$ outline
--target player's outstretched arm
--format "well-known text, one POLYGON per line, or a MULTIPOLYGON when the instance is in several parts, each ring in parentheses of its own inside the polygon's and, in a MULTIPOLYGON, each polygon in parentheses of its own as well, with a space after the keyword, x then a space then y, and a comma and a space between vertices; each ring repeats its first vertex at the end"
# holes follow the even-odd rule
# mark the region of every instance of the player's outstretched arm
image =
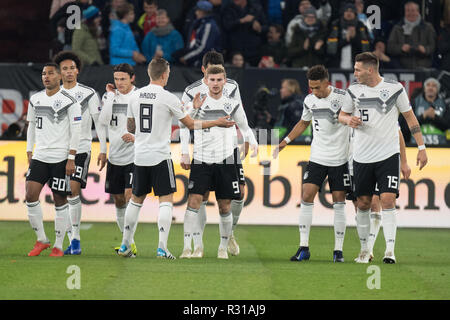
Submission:
POLYGON ((356 116, 352 116, 352 114, 348 113, 345 112, 341 110, 339 114, 338 121, 343 124, 346 125, 350 126, 352 128, 358 128, 362 123, 360 118, 356 116))
POLYGON ((416 165, 419 165, 419 171, 427 164, 428 160, 427 156, 424 142, 420 127, 420 126, 414 113, 411 108, 410 110, 402 113, 407 123, 411 133, 413 136, 418 146, 418 151, 416 165))
POLYGON ((220 118, 216 120, 208 121, 196 120, 192 119, 188 114, 184 118, 180 119, 180 122, 190 130, 196 130, 209 128, 217 126, 218 127, 222 127, 227 128, 231 127, 235 125, 235 123, 236 122, 228 120, 231 118, 229 116, 225 116, 220 118))
POLYGON ((402 133, 400 129, 399 132, 399 138, 400 150, 401 170, 402 174, 405 179, 409 179, 409 177, 411 173, 411 169, 408 164, 407 161, 406 150, 406 146, 404 138, 402 133))
POLYGON ((275 149, 273 152, 273 156, 274 160, 278 156, 279 152, 283 150, 287 145, 287 144, 301 135, 311 123, 311 121, 306 121, 302 119, 295 125, 295 126, 287 136, 280 143, 275 149))

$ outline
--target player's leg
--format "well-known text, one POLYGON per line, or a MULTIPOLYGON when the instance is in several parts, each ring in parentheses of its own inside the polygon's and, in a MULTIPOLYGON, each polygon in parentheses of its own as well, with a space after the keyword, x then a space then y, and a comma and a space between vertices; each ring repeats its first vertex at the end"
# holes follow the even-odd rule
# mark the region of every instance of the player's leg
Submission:
POLYGON ((192 234, 191 237, 193 241, 194 248, 199 247, 203 248, 203 235, 207 220, 206 207, 206 206, 208 202, 210 192, 206 190, 206 192, 203 196, 203 198, 197 213, 196 216, 196 223, 197 225, 195 229, 198 230, 192 234))
POLYGON ((228 251, 233 255, 239 255, 240 249, 238 244, 235 238, 234 232, 238 222, 244 205, 245 191, 245 178, 243 169, 242 164, 236 164, 236 168, 239 179, 240 198, 235 200, 231 200, 231 209, 233 217, 233 222, 232 233, 229 242, 228 251))
POLYGON ((379 194, 376 193, 378 193, 378 189, 376 187, 375 193, 372 198, 371 207, 370 222, 370 226, 369 241, 368 246, 370 254, 370 261, 372 261, 374 257, 373 252, 373 248, 377 238, 380 229, 382 217, 381 216, 381 208, 379 194))
POLYGON ((217 199, 218 203, 220 217, 219 228, 220 238, 220 242, 218 250, 218 259, 228 259, 227 248, 228 250, 228 243, 231 236, 232 232, 233 219, 231 209, 231 199, 217 199))
POLYGON ((67 227, 67 222, 69 214, 69 206, 67 198, 65 194, 53 191, 53 197, 55 205, 55 233, 56 237, 55 241, 54 246, 50 255, 54 257, 59 257, 64 255, 64 252, 62 251, 64 239, 67 227))

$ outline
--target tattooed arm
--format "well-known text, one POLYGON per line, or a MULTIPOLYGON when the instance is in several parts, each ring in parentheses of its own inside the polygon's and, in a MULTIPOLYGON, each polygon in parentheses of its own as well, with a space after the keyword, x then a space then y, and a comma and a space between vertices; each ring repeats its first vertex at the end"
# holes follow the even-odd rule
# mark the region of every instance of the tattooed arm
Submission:
POLYGON ((128 118, 127 121, 127 128, 128 132, 133 133, 131 134, 135 134, 136 127, 135 120, 134 118, 128 118))
POLYGON ((404 112, 402 113, 407 123, 411 133, 413 135, 416 142, 419 148, 416 165, 420 165, 419 170, 420 170, 426 165, 428 161, 424 142, 419 123, 417 119, 412 110, 408 110, 410 111, 404 112))

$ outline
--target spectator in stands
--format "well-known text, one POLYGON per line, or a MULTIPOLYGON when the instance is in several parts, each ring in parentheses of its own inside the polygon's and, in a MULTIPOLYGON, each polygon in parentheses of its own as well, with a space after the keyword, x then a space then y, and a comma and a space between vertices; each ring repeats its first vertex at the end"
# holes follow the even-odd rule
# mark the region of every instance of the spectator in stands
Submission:
POLYGON ((317 64, 322 64, 325 56, 325 42, 327 34, 326 28, 323 25, 317 18, 316 9, 312 6, 303 13, 303 18, 299 24, 294 27, 293 32, 292 40, 288 48, 288 57, 292 67, 297 68, 306 67, 310 67, 317 64))
MULTIPOLYGON (((437 48, 438 46, 438 53, 440 56, 441 61, 440 62, 440 69, 442 70, 449 71, 450 73, 450 23, 445 25, 444 25, 439 36, 438 43, 437 48)), ((448 1, 450 5, 450 0, 448 1)), ((449 9, 450 11, 450 6, 449 9)))
POLYGON ((414 99, 413 108, 418 120, 421 125, 421 129, 427 144, 445 144, 446 140, 445 131, 450 128, 450 109, 439 95, 440 87, 441 86, 438 80, 434 78, 429 78, 424 82, 423 89, 423 93, 419 95, 414 99), (427 138, 424 136, 431 136, 431 138, 427 138))
POLYGON ((369 37, 372 42, 374 39, 373 28, 370 22, 369 21, 367 16, 364 10, 365 9, 363 0, 354 0, 355 5, 357 12, 357 16, 360 21, 366 26, 369 37))
POLYGON ((374 45, 374 49, 373 53, 378 57, 379 61, 379 68, 382 69, 393 69, 400 68, 400 65, 397 60, 390 57, 386 54, 386 42, 381 39, 376 39, 374 45))
POLYGON ((367 29, 362 22, 358 20, 356 6, 352 3, 346 3, 343 9, 343 13, 341 18, 332 22, 330 29, 330 33, 327 40, 327 45, 328 67, 338 67, 344 69, 352 69, 354 64, 354 59, 355 55, 362 52, 369 51, 370 46, 367 29))
POLYGON ((143 6, 144 12, 139 19, 137 23, 138 27, 142 30, 144 37, 148 34, 149 31, 157 25, 156 20, 158 7, 157 0, 144 0, 143 6))
POLYGON ((293 79, 283 79, 281 83, 280 95, 281 99, 281 104, 278 108, 278 118, 275 123, 275 127, 281 127, 286 133, 290 132, 301 118, 303 110, 303 102, 304 98, 299 84, 297 80, 293 79))
POLYGON ((162 9, 157 10, 156 27, 154 28, 147 34, 142 43, 142 53, 146 56, 147 61, 151 61, 153 57, 159 58, 163 58, 169 62, 172 62, 172 53, 183 48, 184 43, 181 35, 173 26, 167 14, 166 10, 162 9))
POLYGON ((172 59, 184 65, 200 67, 202 63, 202 58, 205 53, 213 49, 220 52, 222 50, 221 37, 220 31, 212 15, 213 5, 208 1, 199 1, 196 5, 196 19, 191 29, 190 33, 189 42, 187 42, 185 48, 174 52, 172 59))
MULTIPOLYGON (((190 36, 190 31, 192 28, 192 26, 196 19, 195 10, 196 12, 196 6, 193 6, 186 15, 184 22, 182 31, 185 41, 188 41, 190 36)), ((209 2, 213 5, 212 14, 215 20, 217 25, 222 32, 222 21, 221 16, 222 4, 222 0, 209 0, 209 2)))
POLYGON ((261 49, 262 55, 264 57, 272 57, 273 63, 279 66, 286 65, 287 49, 284 43, 283 33, 284 31, 282 25, 276 24, 272 24, 274 25, 270 25, 267 34, 267 43, 264 44, 261 49))
POLYGON ((417 3, 410 1, 405 4, 405 13, 404 18, 401 22, 394 26, 389 37, 387 49, 388 54, 399 59, 401 67, 409 69, 422 68, 430 68, 432 65, 432 58, 436 45, 436 34, 432 25, 422 19, 419 11, 419 7, 417 3))
MULTIPOLYGON (((288 47, 292 39, 293 29, 295 26, 300 24, 303 19, 303 15, 306 10, 312 6, 311 1, 307 0, 302 0, 300 1, 292 1, 291 3, 297 2, 297 14, 290 19, 287 26, 285 38, 285 42, 288 47)), ((318 20, 321 21, 324 26, 327 26, 329 19, 331 15, 331 7, 328 1, 321 1, 319 10, 315 7, 316 11, 317 9, 316 15, 318 20)))
POLYGON ((262 35, 265 35, 268 29, 266 17, 261 6, 255 2, 246 0, 232 0, 234 1, 223 9, 222 20, 224 31, 229 37, 228 48, 230 52, 241 51, 246 61, 252 66, 257 66, 261 57, 260 47, 263 42, 262 35))
POLYGON ((111 20, 110 41, 110 64, 114 65, 122 63, 127 63, 133 66, 137 63, 142 63, 146 62, 146 58, 140 51, 130 27, 129 24, 133 22, 135 18, 134 7, 132 4, 127 3, 116 10, 118 20, 111 20))
POLYGON ((261 3, 269 24, 275 24, 282 25, 283 23, 283 8, 285 5, 285 1, 283 0, 261 0, 261 3))
POLYGON ((101 30, 100 26, 101 18, 100 12, 98 8, 94 6, 91 6, 83 11, 83 21, 80 29, 75 29, 72 39, 72 49, 79 57, 83 65, 102 65, 103 61, 100 52, 98 40, 101 36, 101 30))
POLYGON ((233 52, 231 56, 231 66, 234 67, 240 68, 244 68, 246 65, 244 57, 241 52, 233 52))
POLYGON ((56 12, 62 7, 66 4, 70 2, 73 2, 73 0, 52 0, 49 17, 50 20, 56 12))

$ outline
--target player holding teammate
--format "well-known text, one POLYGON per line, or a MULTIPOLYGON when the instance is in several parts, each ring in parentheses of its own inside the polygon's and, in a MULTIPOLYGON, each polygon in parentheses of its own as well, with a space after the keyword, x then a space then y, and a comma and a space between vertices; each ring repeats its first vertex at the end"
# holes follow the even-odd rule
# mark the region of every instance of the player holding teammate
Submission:
POLYGON ((329 75, 327 69, 321 65, 317 65, 310 68, 307 73, 308 82, 312 93, 305 98, 302 118, 288 135, 274 151, 273 156, 277 157, 279 152, 290 142, 302 134, 312 121, 314 135, 311 145, 311 151, 310 160, 303 178, 302 191, 302 199, 299 222, 300 240, 300 246, 297 252, 290 260, 295 261, 309 260, 310 256, 309 245, 309 237, 315 197, 327 175, 333 200, 335 244, 333 255, 333 262, 344 262, 343 247, 346 228, 345 203, 346 193, 350 191, 350 178, 347 165, 349 144, 349 128, 341 124, 337 120, 340 109, 353 103, 350 97, 344 90, 335 88, 329 85, 329 75))
POLYGON ((47 237, 43 225, 43 216, 39 198, 43 186, 47 182, 52 192, 56 210, 55 225, 56 240, 50 256, 60 257, 64 255, 62 247, 67 225, 67 218, 69 214, 67 199, 69 184, 68 176, 75 172, 75 155, 77 151, 80 138, 81 114, 81 107, 74 98, 60 88, 61 75, 58 64, 48 62, 44 67, 42 73, 42 79, 45 89, 31 96, 28 108, 27 120, 29 124, 27 134, 27 153, 29 165, 29 169, 26 175, 26 202, 30 224, 38 237, 33 249, 29 252, 27 256, 37 256, 51 245, 47 237), (34 144, 36 146, 33 153, 34 144))
POLYGON ((64 252, 64 254, 77 255, 81 254, 80 230, 82 206, 80 197, 81 189, 86 188, 87 178, 91 155, 92 133, 92 121, 93 119, 100 143, 100 153, 96 162, 101 165, 100 170, 106 165, 106 128, 99 124, 98 120, 101 107, 99 97, 94 89, 77 82, 77 78, 81 68, 81 61, 75 53, 68 51, 63 51, 54 56, 54 62, 58 64, 60 68, 63 83, 62 88, 78 101, 81 106, 82 117, 80 142, 75 159, 75 173, 70 176, 70 184, 71 194, 68 198, 69 206, 70 219, 68 223, 68 234, 70 242, 69 246, 64 252))
MULTIPOLYGON (((153 189, 155 196, 159 197, 160 206, 158 219, 159 241, 157 252, 157 257, 175 259, 166 246, 171 225, 173 204, 173 194, 176 190, 176 184, 174 171, 170 153, 172 118, 174 116, 190 129, 205 129, 215 126, 232 127, 235 122, 228 121, 226 116, 214 121, 195 121, 183 111, 181 102, 176 96, 164 89, 169 77, 170 72, 169 63, 161 58, 151 60, 148 69, 150 84, 134 92, 130 102, 127 125, 128 131, 135 134, 135 153, 132 195, 126 210, 122 244, 118 253, 125 257, 133 257, 130 246, 138 220, 139 212, 147 195, 153 189)), ((193 103, 198 103, 200 99, 198 95, 193 103)))
MULTIPOLYGON (((234 231, 238 222, 244 203, 245 191, 245 180, 242 162, 245 158, 248 152, 250 143, 253 150, 252 156, 256 156, 258 145, 252 131, 244 133, 248 138, 244 145, 242 152, 240 152, 237 146, 237 131, 234 127, 234 135, 236 168, 239 178, 240 198, 231 201, 231 208, 233 219, 233 223, 232 234, 229 241, 228 250, 232 255, 238 255, 240 251, 239 246, 234 236, 234 231)), ((206 83, 206 71, 208 67, 215 65, 224 66, 224 59, 221 53, 214 51, 209 51, 203 56, 201 69, 204 75, 203 78, 186 87, 182 97, 182 101, 187 111, 191 113, 194 117, 198 112, 203 112, 192 107, 192 102, 195 96, 199 93, 203 99, 209 91, 208 85, 206 83)), ((198 212, 195 216, 196 231, 193 235, 185 229, 184 244, 184 249, 180 258, 201 258, 203 255, 203 234, 207 219, 206 212, 206 206, 209 196, 209 189, 205 193, 198 212), (191 249, 191 241, 194 240, 194 253, 191 249)), ((189 170, 191 161, 189 151, 190 131, 182 126, 180 126, 180 134, 182 154, 181 157, 181 165, 183 169, 189 170)), ((227 78, 223 88, 223 94, 238 101, 242 105, 238 83, 231 79, 227 78)), ((190 218, 185 215, 185 220, 190 218)), ((245 119, 246 124, 248 119, 245 119)))
MULTIPOLYGON (((239 157, 235 150, 235 128, 212 128, 208 130, 195 130, 194 135, 194 151, 188 187, 189 191, 188 204, 185 216, 184 227, 186 233, 195 235, 200 233, 199 225, 195 222, 204 196, 207 191, 214 190, 218 204, 220 216, 220 222, 219 227, 221 240, 218 250, 218 259, 228 259, 228 243, 232 233, 233 219, 231 211, 231 200, 241 198, 241 191, 239 187, 239 177, 236 167, 235 157, 239 157)), ((251 131, 248 126, 245 113, 241 101, 224 95, 224 86, 227 81, 225 70, 222 66, 212 65, 206 71, 206 83, 209 89, 201 104, 197 106, 194 100, 194 108, 201 111, 196 115, 201 119, 216 119, 220 116, 230 116, 243 132, 244 138, 247 142, 251 131)), ((193 254, 200 259, 203 255, 203 247, 196 246, 193 254)), ((195 240, 193 245, 198 245, 195 240)), ((196 98, 200 96, 198 92, 196 98)))
MULTIPOLYGON (((137 89, 134 85, 135 75, 133 67, 125 62, 114 66, 113 73, 115 86, 109 83, 106 86, 106 91, 102 98, 102 109, 99 118, 100 123, 108 127, 109 139, 109 153, 107 163, 105 189, 106 193, 112 194, 114 201, 116 212, 116 219, 120 232, 123 233, 125 212, 128 203, 131 197, 131 193, 134 165, 134 135, 127 131, 127 111, 129 107, 129 103, 133 93, 137 89)), ((131 239, 131 250, 134 255, 138 254, 134 239, 131 239)), ((114 248, 118 252, 120 247, 114 248)))
POLYGON ((418 145, 417 164, 421 170, 427 163, 427 156, 420 127, 410 105, 407 93, 401 84, 395 81, 383 78, 379 73, 379 62, 377 57, 371 53, 365 52, 355 56, 354 73, 357 83, 350 85, 347 90, 354 100, 354 104, 342 108, 339 117, 340 122, 356 129, 353 148, 354 186, 354 191, 357 198, 357 229, 361 245, 361 251, 355 262, 360 263, 368 263, 370 258, 368 243, 370 228, 370 209, 372 196, 377 184, 380 194, 384 235, 387 243, 383 263, 396 263, 394 252, 396 233, 396 214, 395 201, 399 186, 399 155, 398 116, 401 111, 418 145), (351 115, 358 110, 359 116, 351 115))

